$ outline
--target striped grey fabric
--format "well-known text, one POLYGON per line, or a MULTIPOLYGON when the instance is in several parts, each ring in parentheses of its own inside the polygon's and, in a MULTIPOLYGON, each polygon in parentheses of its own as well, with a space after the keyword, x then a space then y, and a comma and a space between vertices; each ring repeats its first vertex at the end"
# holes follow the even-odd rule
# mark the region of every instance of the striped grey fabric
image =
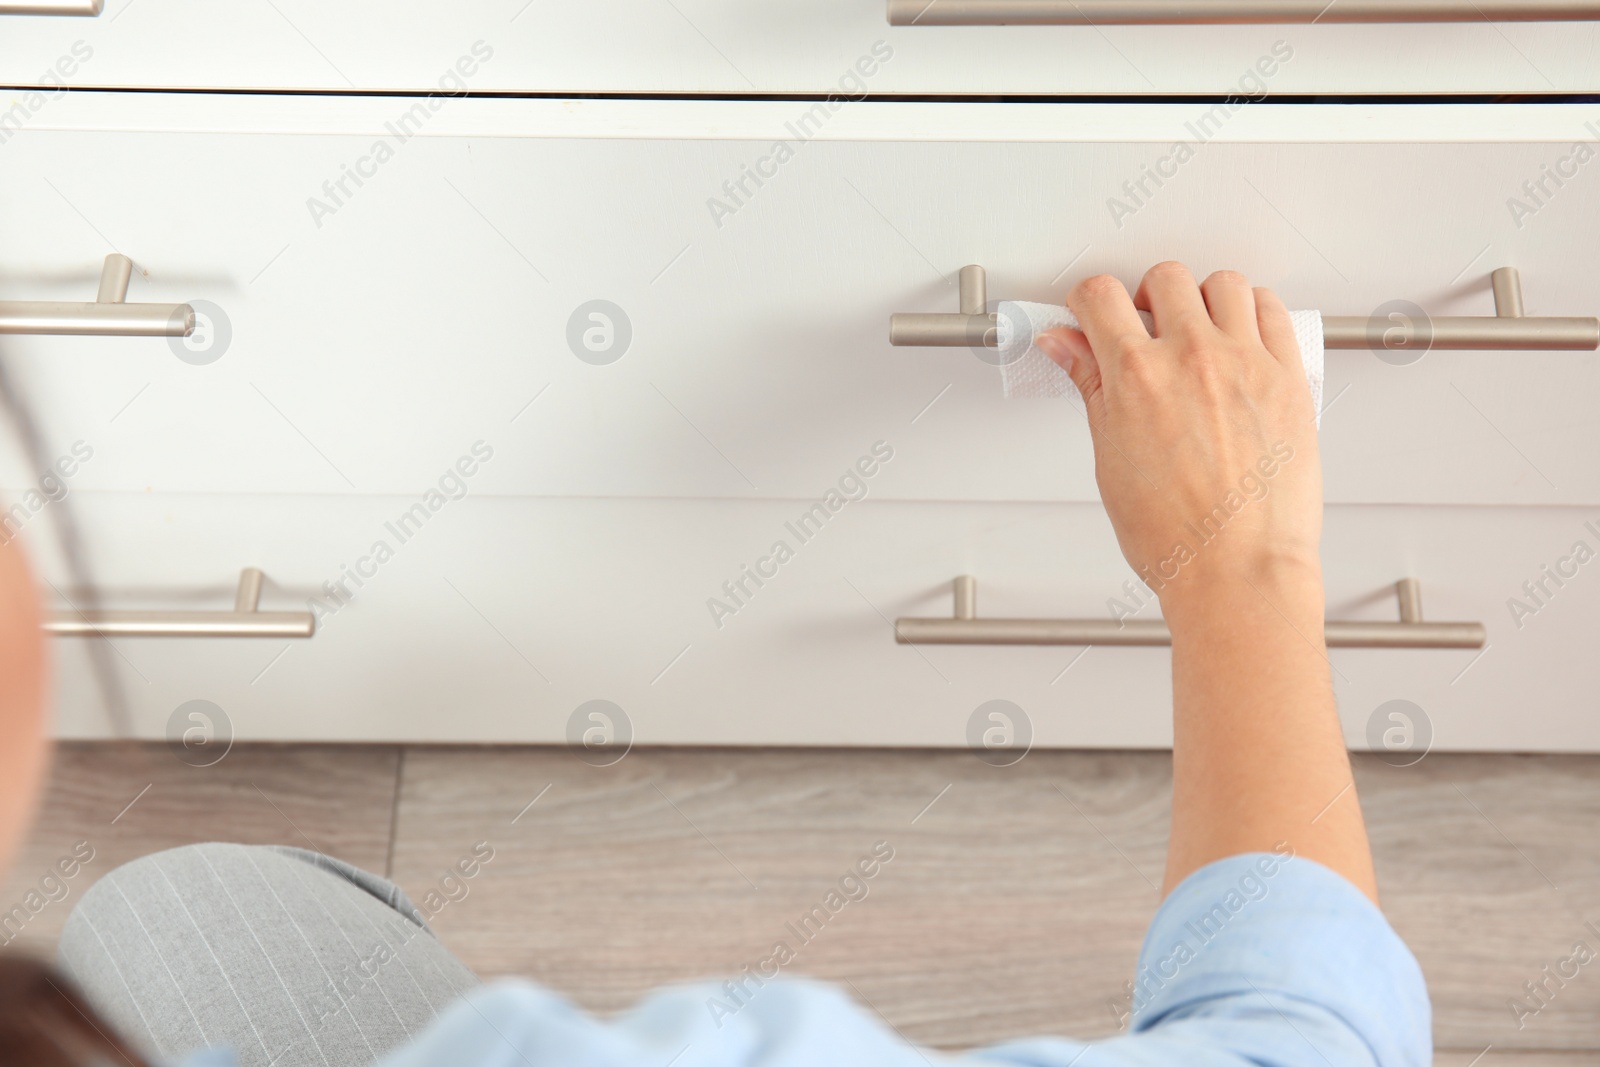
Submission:
POLYGON ((157 1060, 175 1060, 204 1047, 230 1047, 243 1067, 350 1067, 368 1064, 420 1032, 439 1011, 478 981, 436 938, 398 886, 329 857, 299 849, 210 843, 159 852, 119 867, 89 889, 70 916, 57 948, 60 963, 104 1017, 157 1060))

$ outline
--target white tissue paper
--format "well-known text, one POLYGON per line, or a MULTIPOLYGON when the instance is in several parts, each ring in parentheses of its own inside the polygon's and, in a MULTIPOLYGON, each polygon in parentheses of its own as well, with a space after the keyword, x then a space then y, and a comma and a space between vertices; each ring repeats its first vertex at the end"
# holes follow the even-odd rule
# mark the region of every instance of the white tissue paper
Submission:
MULTIPOLYGON (((997 306, 998 351, 994 359, 1000 365, 1003 393, 1006 399, 1031 398, 1057 398, 1077 395, 1076 387, 1067 373, 1034 344, 1034 338, 1043 332, 1062 327, 1077 327, 1077 320, 1065 306, 1033 302, 1003 301, 997 306)), ((1320 311, 1290 311, 1291 319, 1320 425, 1324 378, 1324 351, 1322 322, 1320 311)), ((1148 330, 1153 322, 1148 312, 1140 312, 1148 330)))

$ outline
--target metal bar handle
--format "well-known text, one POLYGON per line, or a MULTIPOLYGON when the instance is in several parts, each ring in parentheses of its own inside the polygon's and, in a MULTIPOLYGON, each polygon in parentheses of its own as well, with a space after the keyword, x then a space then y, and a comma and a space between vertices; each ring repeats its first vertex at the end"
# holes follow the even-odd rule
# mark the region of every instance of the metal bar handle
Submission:
POLYGON ((1600 4, 1589 0, 1343 0, 1333 3, 1323 0, 887 0, 888 23, 897 26, 1063 25, 1155 25, 1498 22, 1588 21, 1600 19, 1600 4))
POLYGON ((133 262, 125 255, 113 253, 105 258, 96 301, 92 303, 41 301, 0 301, 0 334, 103 336, 188 337, 195 327, 195 312, 190 304, 125 303, 133 262))
MULTIPOLYGON (((976 612, 976 579, 962 575, 953 581, 954 612, 950 618, 900 618, 894 623, 897 644, 1048 645, 1170 646, 1171 634, 1164 621, 1101 619, 979 618, 976 612)), ((1400 618, 1398 622, 1325 621, 1326 647, 1377 648, 1476 649, 1483 647, 1488 634, 1480 622, 1427 622, 1422 620, 1420 582, 1406 577, 1395 584, 1400 618)))
MULTIPOLYGON (((1561 350, 1592 351, 1600 348, 1600 317, 1537 317, 1524 315, 1519 276, 1516 268, 1502 266, 1491 274, 1496 306, 1496 316, 1425 317, 1393 327, 1370 317, 1323 315, 1324 348, 1330 350, 1376 350, 1398 348, 1424 350, 1561 350), (1401 344, 1389 341, 1392 328, 1405 330, 1401 344)), ((895 346, 974 347, 999 347, 997 315, 983 311, 984 304, 968 304, 969 293, 985 294, 984 267, 969 264, 961 270, 959 313, 893 313, 890 317, 889 343, 895 346)))
POLYGON ((315 635, 315 619, 311 612, 260 611, 259 601, 264 581, 263 571, 248 567, 241 572, 234 609, 230 611, 71 611, 51 613, 42 626, 46 632, 59 636, 305 638, 315 635))
POLYGON ((100 16, 103 8, 103 0, 0 0, 0 15, 96 16, 100 16))

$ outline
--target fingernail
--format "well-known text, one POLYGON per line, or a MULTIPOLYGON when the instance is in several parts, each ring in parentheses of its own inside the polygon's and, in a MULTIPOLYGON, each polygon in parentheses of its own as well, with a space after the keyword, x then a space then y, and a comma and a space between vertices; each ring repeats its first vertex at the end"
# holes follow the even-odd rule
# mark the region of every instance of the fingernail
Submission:
POLYGON ((1035 344, 1048 356, 1065 370, 1070 371, 1074 356, 1071 348, 1064 339, 1057 335, 1047 333, 1036 336, 1035 344))

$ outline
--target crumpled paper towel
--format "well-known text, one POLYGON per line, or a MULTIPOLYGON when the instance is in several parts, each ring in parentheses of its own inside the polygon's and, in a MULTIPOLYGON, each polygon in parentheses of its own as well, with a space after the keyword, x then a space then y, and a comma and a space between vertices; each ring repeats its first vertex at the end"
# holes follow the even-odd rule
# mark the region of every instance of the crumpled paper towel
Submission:
MULTIPOLYGON (((1000 366, 1003 392, 1005 399, 1030 398, 1054 398, 1076 396, 1077 390, 1069 375, 1033 342, 1039 334, 1061 327, 1077 327, 1077 320, 1065 306, 1033 302, 1001 301, 997 309, 998 349, 994 361, 1000 366)), ((1322 322, 1320 311, 1290 311, 1291 319, 1320 425, 1324 378, 1324 352, 1322 322)), ((1140 312, 1148 330, 1153 322, 1148 312, 1140 312)))

